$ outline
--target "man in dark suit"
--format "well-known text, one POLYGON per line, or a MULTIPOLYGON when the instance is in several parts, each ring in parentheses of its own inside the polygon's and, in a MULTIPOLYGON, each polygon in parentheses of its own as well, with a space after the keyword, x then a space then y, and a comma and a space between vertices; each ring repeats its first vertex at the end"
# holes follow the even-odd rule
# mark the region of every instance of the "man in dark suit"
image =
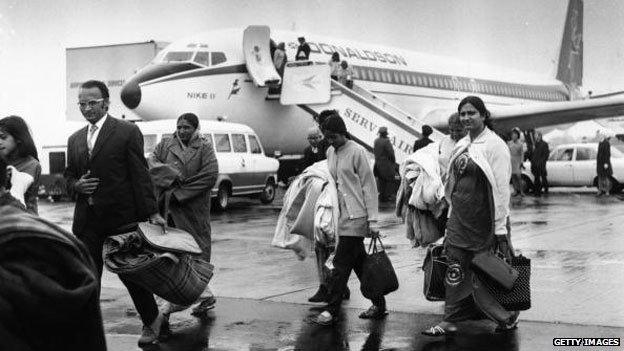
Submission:
POLYGON ((379 196, 380 201, 384 202, 391 201, 392 184, 395 180, 395 175, 396 163, 394 150, 388 136, 388 132, 387 127, 383 126, 379 128, 378 133, 379 137, 374 142, 374 146, 373 150, 375 158, 374 173, 378 180, 379 196))
POLYGON ((304 37, 299 37, 298 40, 299 44, 295 57, 296 60, 309 60, 309 57, 311 49, 308 43, 306 42, 304 37))
MULTIPOLYGON (((68 141, 68 164, 65 174, 68 186, 77 196, 72 231, 85 244, 95 263, 97 276, 101 279, 103 264, 102 255, 103 243, 106 237, 117 232, 118 228, 130 223, 149 220, 153 223, 165 225, 164 219, 159 215, 143 149, 143 137, 138 127, 131 123, 117 119, 108 115, 109 93, 105 84, 99 81, 86 81, 79 89, 79 105, 81 112, 89 124, 71 135, 68 141)), ((152 293, 133 283, 122 279, 130 294, 144 325, 142 335, 139 341, 139 346, 157 343, 163 318, 159 312, 152 293)))

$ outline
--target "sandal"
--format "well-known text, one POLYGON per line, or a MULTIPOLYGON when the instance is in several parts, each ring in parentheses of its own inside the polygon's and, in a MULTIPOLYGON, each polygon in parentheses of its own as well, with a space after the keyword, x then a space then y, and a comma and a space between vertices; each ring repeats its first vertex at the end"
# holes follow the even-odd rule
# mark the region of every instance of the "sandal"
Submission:
POLYGON ((495 332, 499 333, 501 332, 505 332, 517 329, 519 321, 519 313, 516 312, 515 315, 510 318, 511 321, 509 323, 501 324, 500 324, 495 328, 495 332))
POLYGON ((329 326, 334 324, 335 323, 335 319, 332 315, 328 313, 329 315, 330 316, 325 315, 324 312, 317 316, 313 319, 312 320, 313 323, 323 326, 329 326))
POLYGON ((439 325, 434 326, 421 332, 421 334, 428 336, 436 337, 440 336, 444 336, 452 334, 455 331, 449 329, 448 331, 439 325))

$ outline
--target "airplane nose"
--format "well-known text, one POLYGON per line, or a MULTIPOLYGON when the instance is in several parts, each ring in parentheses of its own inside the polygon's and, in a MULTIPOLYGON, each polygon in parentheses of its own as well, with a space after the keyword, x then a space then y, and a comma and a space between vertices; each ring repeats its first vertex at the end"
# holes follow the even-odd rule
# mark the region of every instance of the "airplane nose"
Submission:
POLYGON ((130 109, 135 109, 139 104, 141 100, 141 88, 139 87, 138 80, 132 79, 126 83, 123 87, 121 93, 121 99, 125 106, 126 106, 130 109))

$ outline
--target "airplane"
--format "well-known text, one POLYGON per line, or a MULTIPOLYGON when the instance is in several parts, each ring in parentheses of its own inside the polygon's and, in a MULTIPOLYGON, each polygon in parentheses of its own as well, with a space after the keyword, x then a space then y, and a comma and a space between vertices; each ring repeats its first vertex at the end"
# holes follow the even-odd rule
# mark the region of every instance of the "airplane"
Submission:
MULTIPOLYGON (((357 140, 370 149, 378 127, 390 123, 401 140, 392 143, 404 153, 396 161, 411 153, 411 144, 419 135, 419 125, 428 124, 439 130, 445 130, 448 116, 456 110, 459 100, 468 95, 480 95, 492 113, 496 127, 505 131, 516 127, 527 129, 624 114, 624 97, 620 95, 584 99, 581 95, 583 60, 583 0, 570 0, 559 57, 557 77, 552 78, 538 77, 530 73, 462 61, 457 58, 441 57, 395 48, 291 31, 270 31, 270 37, 250 50, 243 50, 243 43, 251 27, 219 30, 202 33, 174 42, 163 50, 148 64, 127 81, 121 92, 122 102, 145 120, 173 119, 185 112, 193 112, 203 119, 227 118, 228 121, 247 124, 258 133, 268 154, 283 155, 300 155, 306 144, 306 131, 316 123, 312 117, 325 107, 337 107, 342 117, 351 121, 347 128, 365 126, 367 134, 360 134, 357 140), (293 61, 298 44, 295 39, 303 35, 311 48, 310 61, 327 63, 333 52, 339 52, 341 59, 347 60, 354 71, 354 82, 359 90, 342 89, 343 95, 353 98, 339 101, 359 101, 369 106, 369 112, 379 110, 376 106, 391 106, 395 112, 374 114, 366 118, 353 118, 353 109, 346 105, 301 104, 285 105, 267 96, 269 87, 256 81, 249 64, 262 61, 259 47, 269 55, 270 38, 276 43, 285 42, 288 61, 293 61)), ((341 85, 332 81, 332 87, 341 85)))

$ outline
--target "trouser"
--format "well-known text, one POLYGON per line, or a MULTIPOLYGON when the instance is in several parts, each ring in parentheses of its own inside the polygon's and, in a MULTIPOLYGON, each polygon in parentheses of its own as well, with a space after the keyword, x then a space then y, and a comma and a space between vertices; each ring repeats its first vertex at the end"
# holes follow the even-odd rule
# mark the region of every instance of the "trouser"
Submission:
MULTIPOLYGON (((347 288, 347 285, 352 269, 360 280, 363 264, 367 254, 366 253, 363 241, 363 237, 340 236, 338 242, 333 262, 334 268, 331 273, 330 277, 328 306, 327 309, 332 315, 336 315, 339 311, 342 302, 342 298, 347 288)), ((386 305, 384 295, 372 299, 372 303, 380 308, 385 309, 386 305)))
POLYGON ((607 193, 607 194, 611 191, 611 187, 612 185, 609 176, 599 176, 598 179, 598 190, 602 193, 607 193))
MULTIPOLYGON (((124 279, 120 277, 120 279, 127 289, 139 314, 144 325, 151 325, 158 315, 158 307, 152 293, 134 282, 124 279)), ((95 264, 95 272, 99 278, 101 290, 101 279, 103 267, 103 260, 102 255, 105 236, 97 226, 98 223, 106 223, 103 221, 98 221, 88 220, 86 228, 80 233, 75 234, 86 246, 95 264)), ((90 209, 88 219, 95 218, 95 215, 90 209)))
POLYGON ((381 199, 385 200, 389 200, 392 196, 392 192, 393 182, 392 180, 384 179, 380 177, 379 179, 378 177, 379 186, 379 190, 381 199))
POLYGON ((524 192, 522 188, 521 175, 519 174, 512 174, 511 178, 512 180, 513 186, 516 194, 523 194, 524 192))
POLYGON ((330 256, 331 250, 327 247, 321 244, 315 243, 315 248, 317 268, 317 272, 319 279, 319 286, 323 287, 326 289, 329 287, 327 286, 330 276, 330 271, 325 264, 330 256))
POLYGON ((542 193, 542 188, 547 194, 549 186, 545 169, 531 169, 532 173, 534 177, 534 191, 537 195, 542 193))

